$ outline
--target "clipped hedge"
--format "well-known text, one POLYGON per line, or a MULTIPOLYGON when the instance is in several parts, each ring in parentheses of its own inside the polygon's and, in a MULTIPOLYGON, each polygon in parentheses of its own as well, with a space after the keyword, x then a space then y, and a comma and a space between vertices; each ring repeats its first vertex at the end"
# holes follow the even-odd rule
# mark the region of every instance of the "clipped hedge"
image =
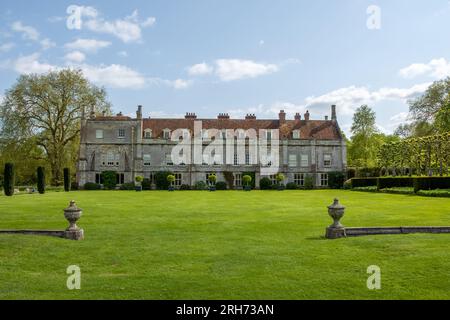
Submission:
POLYGON ((342 189, 345 180, 345 176, 343 172, 337 171, 333 172, 331 172, 328 174, 328 178, 329 186, 331 189, 342 189))
POLYGON ((297 184, 293 182, 290 182, 286 184, 286 189, 291 190, 295 190, 299 188, 297 184))
POLYGON ((354 188, 369 187, 373 186, 377 186, 377 178, 352 178, 351 181, 352 190, 354 188))
POLYGON ((40 194, 44 194, 45 192, 45 171, 44 167, 38 167, 37 170, 37 187, 38 191, 40 194))
POLYGON ((4 174, 4 183, 3 181, 4 192, 6 196, 13 196, 14 194, 15 179, 14 164, 12 163, 5 163, 4 174))
POLYGON ((425 190, 446 189, 450 189, 450 177, 417 177, 413 179, 413 185, 415 194, 416 193, 421 190, 425 190))
POLYGON ((216 190, 227 190, 227 183, 222 181, 220 181, 215 184, 216 188, 216 190))
POLYGON ((272 189, 272 183, 269 177, 264 177, 260 179, 260 189, 263 190, 268 190, 272 189))
POLYGON ((160 190, 166 190, 169 188, 170 184, 170 182, 168 182, 167 178, 169 175, 173 175, 173 173, 169 171, 159 171, 155 173, 154 178, 155 184, 157 189, 160 190))
POLYGON ((388 188, 403 187, 412 187, 413 185, 413 178, 409 177, 381 177, 377 179, 377 189, 380 190, 388 188))
POLYGON ((147 178, 144 178, 141 185, 142 185, 142 189, 145 190, 151 190, 152 188, 151 180, 147 178))
POLYGON ((71 188, 71 183, 70 170, 69 168, 65 168, 63 169, 64 183, 64 190, 67 192, 69 192, 71 188))
POLYGON ((96 183, 88 182, 84 184, 84 190, 99 190, 101 189, 101 185, 96 183))

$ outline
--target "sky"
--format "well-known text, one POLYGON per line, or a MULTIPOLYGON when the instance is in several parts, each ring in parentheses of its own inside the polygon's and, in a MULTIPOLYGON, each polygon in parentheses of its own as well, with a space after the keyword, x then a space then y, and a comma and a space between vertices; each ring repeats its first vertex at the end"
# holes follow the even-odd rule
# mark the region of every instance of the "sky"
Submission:
POLYGON ((321 119, 330 114, 330 104, 337 104, 338 120, 343 131, 349 136, 354 110, 366 103, 376 112, 378 129, 382 132, 391 134, 400 123, 409 121, 407 101, 423 93, 432 82, 450 76, 450 0, 370 0, 322 0, 312 1, 290 0, 232 0, 64 1, 0 0, 0 100, 21 73, 43 73, 68 67, 81 69, 86 77, 94 84, 105 87, 114 111, 134 116, 137 105, 142 105, 145 117, 182 117, 187 112, 195 112, 199 118, 215 117, 220 113, 229 113, 231 117, 239 118, 254 112, 258 118, 277 118, 280 109, 286 110, 288 120, 297 112, 304 114, 308 109, 312 119, 321 119))

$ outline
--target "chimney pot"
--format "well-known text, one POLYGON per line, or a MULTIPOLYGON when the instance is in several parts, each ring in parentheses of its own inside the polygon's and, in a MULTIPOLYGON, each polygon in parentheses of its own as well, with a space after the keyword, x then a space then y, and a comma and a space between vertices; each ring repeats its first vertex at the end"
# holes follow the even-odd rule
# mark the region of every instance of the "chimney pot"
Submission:
POLYGON ((294 117, 296 121, 300 121, 301 120, 301 116, 300 113, 297 112, 295 115, 295 117, 294 117))
POLYGON ((331 108, 331 119, 335 121, 337 120, 336 109, 336 105, 332 105, 331 108))
POLYGON ((307 110, 305 114, 304 115, 305 120, 308 121, 309 121, 310 117, 310 114, 308 110, 307 110))
POLYGON ((280 110, 279 115, 279 121, 280 125, 284 124, 286 120, 286 112, 285 114, 284 110, 280 110))

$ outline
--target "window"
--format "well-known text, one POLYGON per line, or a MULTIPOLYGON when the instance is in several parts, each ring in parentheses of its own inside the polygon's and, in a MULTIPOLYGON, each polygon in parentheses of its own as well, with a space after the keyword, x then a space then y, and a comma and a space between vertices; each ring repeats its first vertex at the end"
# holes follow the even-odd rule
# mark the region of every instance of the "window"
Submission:
POLYGON ((174 175, 175 177, 174 186, 178 186, 177 187, 181 186, 182 182, 182 174, 180 173, 175 173, 174 175))
POLYGON ((168 153, 165 155, 165 159, 166 165, 173 165, 173 163, 172 158, 170 153, 168 153))
POLYGON ((323 173, 321 174, 320 175, 320 186, 328 186, 328 174, 323 173))
POLYGON ((250 165, 250 155, 251 154, 247 153, 245 155, 245 165, 250 165))
POLYGON ((242 174, 240 173, 236 173, 234 176, 234 185, 237 187, 241 187, 242 185, 242 174))
POLYGON ((301 154, 301 167, 308 167, 309 165, 309 158, 307 154, 301 154))
POLYGON ((244 139, 245 137, 245 131, 243 129, 239 129, 238 132, 238 138, 240 139, 244 139))
POLYGON ((226 139, 227 138, 227 134, 226 129, 222 129, 222 139, 226 139))
POLYGON ((298 173, 294 174, 294 183, 299 186, 304 186, 304 184, 305 174, 301 173, 298 173))
POLYGON ((103 139, 103 131, 104 130, 98 129, 96 131, 96 138, 99 139, 103 139))
POLYGON ((145 139, 149 139, 152 138, 152 130, 150 129, 146 129, 144 132, 144 137, 145 139))
POLYGON ((238 154, 236 153, 234 153, 234 161, 233 163, 236 167, 238 164, 238 154))
POLYGON ((114 166, 115 164, 115 157, 114 153, 111 152, 107 154, 107 165, 110 166, 114 166))
POLYGON ((121 128, 122 129, 118 129, 118 138, 124 138, 125 136, 125 129, 121 128))
POLYGON ((278 184, 277 178, 276 180, 277 175, 276 174, 274 175, 270 175, 269 178, 270 179, 272 184, 278 184))
POLYGON ((150 166, 151 164, 151 155, 149 154, 144 154, 143 157, 143 162, 144 166, 150 166))
POLYGON ((332 155, 330 154, 324 154, 323 163, 324 166, 326 167, 330 167, 332 164, 332 155))
POLYGON ((152 185, 154 182, 154 174, 155 173, 151 172, 149 174, 149 180, 152 185))
POLYGON ((209 138, 209 134, 207 129, 202 129, 202 137, 203 139, 207 139, 209 138))
POLYGON ((123 184, 124 182, 124 173, 117 173, 116 176, 116 184, 123 184))
POLYGON ((289 164, 289 166, 292 167, 296 167, 297 165, 297 155, 295 154, 289 154, 289 160, 288 158, 289 164))
POLYGON ((163 138, 166 139, 170 139, 170 129, 164 129, 163 132, 163 138))
POLYGON ((294 130, 293 133, 293 139, 300 139, 300 130, 294 130))
POLYGON ((100 184, 104 183, 103 182, 103 181, 101 173, 96 173, 95 176, 95 183, 100 184))
POLYGON ((272 134, 271 130, 267 130, 266 133, 266 139, 268 140, 272 140, 272 134))

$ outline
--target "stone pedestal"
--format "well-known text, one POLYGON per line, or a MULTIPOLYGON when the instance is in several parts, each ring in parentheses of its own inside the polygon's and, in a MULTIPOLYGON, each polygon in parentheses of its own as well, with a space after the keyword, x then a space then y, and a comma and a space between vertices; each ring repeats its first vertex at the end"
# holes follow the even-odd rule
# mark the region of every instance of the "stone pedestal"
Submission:
POLYGON ((82 214, 82 210, 76 206, 76 202, 72 200, 67 208, 64 209, 64 214, 65 218, 69 221, 69 227, 65 230, 64 234, 64 238, 74 240, 82 240, 84 237, 84 231, 76 225, 77 220, 79 220, 82 214))
POLYGON ((346 237, 346 235, 345 228, 337 228, 330 227, 326 228, 326 235, 325 235, 327 239, 336 239, 346 237))
POLYGON ((79 229, 77 230, 66 230, 64 233, 64 238, 72 240, 83 240, 84 238, 84 231, 83 229, 79 229))

